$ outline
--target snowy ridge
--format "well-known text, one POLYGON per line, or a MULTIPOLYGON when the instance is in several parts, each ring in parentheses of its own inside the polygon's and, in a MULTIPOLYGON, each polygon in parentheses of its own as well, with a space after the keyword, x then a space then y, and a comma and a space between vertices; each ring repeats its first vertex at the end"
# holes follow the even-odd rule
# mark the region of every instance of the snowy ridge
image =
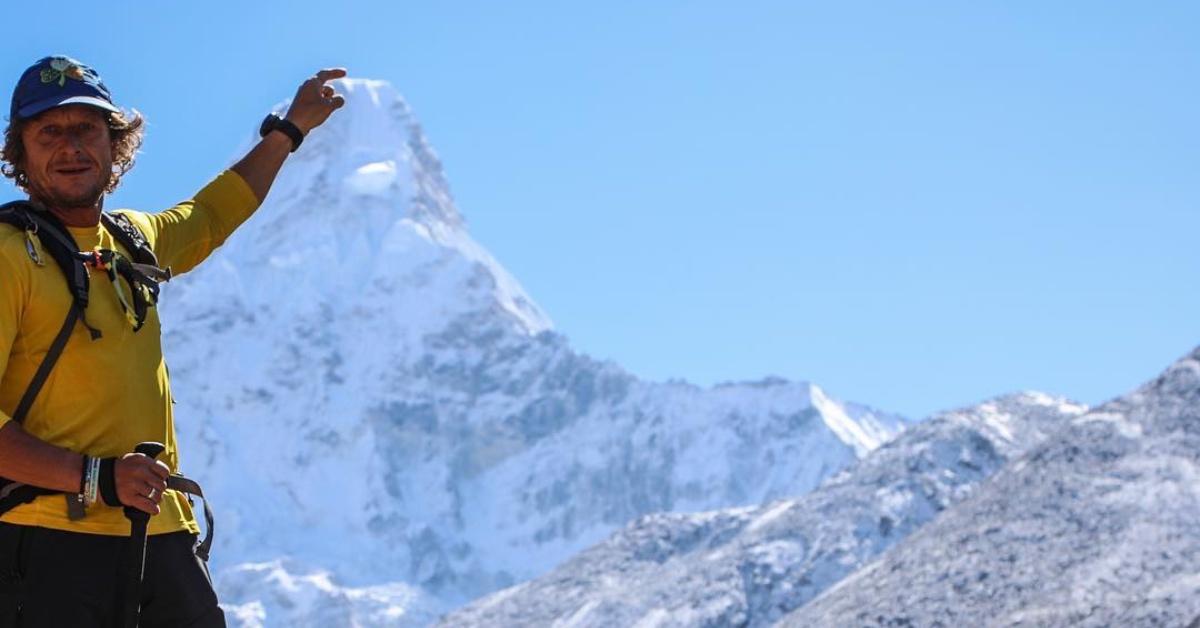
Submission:
POLYGON ((440 606, 416 587, 399 583, 362 587, 345 587, 335 584, 328 573, 320 571, 300 576, 293 575, 281 560, 266 563, 244 564, 226 571, 216 585, 228 596, 239 599, 250 598, 254 601, 237 604, 224 603, 228 624, 245 628, 259 628, 270 625, 369 626, 404 625, 422 625, 435 621, 440 606))
POLYGON ((644 517, 540 578, 488 596, 444 618, 442 626, 464 626, 768 626, 812 598, 972 493, 979 482, 1085 410, 1080 406, 1036 392, 998 398, 974 407, 944 413, 912 427, 805 496, 752 507, 688 514, 657 514, 644 517))
POLYGON ((1200 462, 1200 352, 1198 348, 1143 387, 1077 418, 982 485, 977 493, 780 623, 785 626, 842 625, 868 626, 933 625, 1012 626, 1186 626, 1200 618, 1200 462))
POLYGON ((244 625, 330 625, 324 608, 344 609, 337 621, 416 626, 422 617, 541 574, 642 514, 747 505, 805 493, 901 428, 901 418, 833 399, 814 385, 773 380, 711 388, 642 382, 616 366, 577 354, 515 280, 468 234, 436 157, 400 95, 385 82, 344 79, 338 86, 348 103, 288 161, 265 205, 203 267, 167 285, 163 306, 165 354, 171 366, 184 471, 204 482, 220 517, 213 567, 221 597, 244 625))

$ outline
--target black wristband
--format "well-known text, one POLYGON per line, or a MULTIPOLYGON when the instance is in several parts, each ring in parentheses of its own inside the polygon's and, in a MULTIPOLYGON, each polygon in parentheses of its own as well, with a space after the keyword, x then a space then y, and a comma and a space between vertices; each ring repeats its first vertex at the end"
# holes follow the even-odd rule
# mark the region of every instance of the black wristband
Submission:
POLYGON ((304 138, 304 133, 292 122, 273 113, 267 116, 260 127, 260 136, 264 137, 272 131, 278 130, 288 136, 291 141, 293 146, 290 152, 295 152, 300 146, 304 138))
POLYGON ((115 466, 116 458, 106 458, 101 460, 99 478, 99 492, 104 503, 109 506, 117 507, 123 505, 120 501, 117 493, 115 481, 115 466))
POLYGON ((78 493, 81 497, 85 495, 87 486, 90 466, 90 457, 85 454, 82 458, 82 466, 80 483, 80 487, 78 493))

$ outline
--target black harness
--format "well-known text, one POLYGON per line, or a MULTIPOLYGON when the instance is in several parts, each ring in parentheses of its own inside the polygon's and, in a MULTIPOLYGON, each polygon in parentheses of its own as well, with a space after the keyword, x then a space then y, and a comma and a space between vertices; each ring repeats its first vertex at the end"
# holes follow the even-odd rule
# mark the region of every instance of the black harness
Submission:
MULTIPOLYGON (((82 253, 68 231, 56 217, 25 200, 0 205, 0 221, 24 231, 26 251, 33 262, 41 267, 46 263, 34 242, 35 238, 62 272, 72 296, 72 302, 63 324, 21 398, 11 418, 18 423, 22 423, 66 345, 76 324, 83 324, 93 342, 102 336, 101 331, 88 324, 85 314, 88 303, 90 286, 89 267, 103 270, 113 282, 126 317, 135 332, 141 329, 149 310, 157 304, 160 282, 171 279, 171 271, 159 268, 157 259, 143 233, 123 214, 101 213, 101 224, 133 257, 129 258, 119 252, 106 249, 82 253)), ((63 492, 20 483, 0 477, 0 515, 44 495, 59 494, 63 492)), ((213 515, 199 485, 190 479, 176 473, 167 479, 168 488, 202 499, 207 527, 205 537, 196 547, 196 554, 207 562, 213 538, 213 515)), ((81 509, 71 505, 79 503, 73 494, 66 494, 69 515, 74 519, 82 516, 81 509)))

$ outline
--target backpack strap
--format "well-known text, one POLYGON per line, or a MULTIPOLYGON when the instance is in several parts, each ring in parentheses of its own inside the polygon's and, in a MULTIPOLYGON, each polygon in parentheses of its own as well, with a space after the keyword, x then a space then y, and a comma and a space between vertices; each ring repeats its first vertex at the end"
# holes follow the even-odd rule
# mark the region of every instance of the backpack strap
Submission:
MULTIPOLYGON (((20 425, 24 420, 66 346, 76 323, 82 321, 94 340, 100 337, 99 331, 87 325, 84 315, 88 300, 89 280, 87 270, 75 255, 77 247, 69 234, 53 216, 35 209, 26 201, 16 201, 0 206, 0 223, 10 224, 26 232, 28 239, 36 235, 65 276, 73 300, 64 322, 18 403, 12 419, 20 425)), ((0 476, 0 515, 21 504, 32 502, 37 496, 61 492, 16 482, 0 476)))
MULTIPOLYGON (((20 425, 23 421, 62 352, 76 323, 80 318, 80 311, 74 302, 70 308, 66 319, 26 390, 11 418, 20 425)), ((0 476, 0 516, 19 505, 31 502, 39 496, 58 493, 58 491, 16 482, 0 476)))
POLYGON ((88 330, 92 340, 100 339, 101 335, 100 331, 90 326, 83 314, 87 308, 89 299, 90 281, 88 270, 77 256, 78 246, 61 222, 49 212, 36 210, 29 201, 15 201, 0 206, 0 222, 10 224, 26 232, 26 238, 37 237, 43 246, 50 254, 62 272, 75 305, 78 309, 79 319, 88 330))
POLYGON ((110 234, 131 253, 135 262, 157 267, 158 260, 143 232, 138 228, 126 214, 104 212, 101 216, 101 222, 110 234))
MULTIPOLYGON (((67 279, 72 296, 72 303, 65 320, 20 400, 12 418, 19 423, 23 421, 65 347, 76 322, 83 320, 88 301, 89 280, 87 268, 76 257, 77 247, 73 239, 57 219, 47 212, 38 212, 28 201, 16 201, 0 206, 0 222, 13 225, 25 231, 28 236, 36 235, 54 259, 67 279)), ((99 337, 99 332, 83 322, 92 334, 93 340, 99 337)))

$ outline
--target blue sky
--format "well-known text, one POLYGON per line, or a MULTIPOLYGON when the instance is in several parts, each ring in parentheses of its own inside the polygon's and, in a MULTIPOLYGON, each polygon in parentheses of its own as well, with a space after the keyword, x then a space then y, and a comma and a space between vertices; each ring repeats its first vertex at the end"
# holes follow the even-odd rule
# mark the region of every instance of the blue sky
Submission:
POLYGON ((1135 387, 1200 342, 1200 6, 1193 3, 865 2, 335 3, 161 2, 56 3, 0 39, 0 75, 11 86, 24 67, 46 53, 67 53, 97 67, 122 104, 140 109, 150 120, 144 154, 110 205, 157 209, 186 197, 222 167, 270 107, 319 66, 343 65, 355 76, 388 79, 405 94, 441 157, 471 232, 513 272, 579 349, 652 379, 682 378, 702 384, 774 376, 815 381, 837 396, 916 416, 1009 391, 1034 388, 1096 403, 1135 387))

